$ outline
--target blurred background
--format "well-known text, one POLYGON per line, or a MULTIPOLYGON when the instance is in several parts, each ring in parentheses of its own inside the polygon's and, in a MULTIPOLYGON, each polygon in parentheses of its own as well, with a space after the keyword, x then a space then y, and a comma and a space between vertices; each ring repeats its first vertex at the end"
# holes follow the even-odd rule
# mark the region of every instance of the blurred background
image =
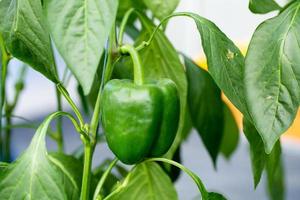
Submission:
MULTIPOLYGON (((267 199, 265 180, 263 179, 255 191, 254 188, 252 177, 249 153, 249 148, 246 140, 242 134, 240 140, 239 145, 237 150, 231 158, 227 160, 219 156, 217 164, 217 169, 214 168, 208 154, 204 148, 198 135, 194 132, 190 138, 183 145, 181 153, 184 165, 189 168, 201 177, 208 189, 220 192, 225 195, 228 199, 237 200, 251 200, 255 199, 262 200, 267 199)), ((248 9, 248 0, 182 0, 176 11, 188 11, 196 13, 211 20, 230 38, 245 52, 248 44, 255 29, 262 21, 275 15, 277 13, 272 13, 265 15, 254 15, 248 9)), ((17 106, 15 115, 24 117, 28 120, 36 122, 41 120, 50 113, 56 111, 56 104, 55 87, 41 75, 30 69, 27 72, 26 87, 17 106)), ((283 154, 287 190, 286 193, 286 199, 291 200, 296 200, 300 199, 300 125, 300 118, 298 117, 294 124, 282 138, 283 154)), ((175 47, 180 51, 188 55, 205 68, 205 59, 202 52, 200 38, 192 20, 177 17, 169 22, 166 33, 175 47)), ((32 136, 36 132, 32 129, 14 129, 12 139, 12 151, 13 157, 17 157, 28 145, 32 136)), ((198 192, 196 187, 188 176, 181 174, 176 186, 180 199, 187 200, 197 198, 198 192)), ((65 124, 65 141, 67 141, 66 148, 67 152, 71 152, 80 145, 80 140, 67 120, 65 124)), ((13 61, 9 69, 8 90, 8 98, 13 99, 14 81, 21 66, 18 61, 13 61)), ((113 157, 106 145, 99 145, 96 150, 96 154, 94 158, 94 164, 98 163, 106 157, 113 157)), ((76 94, 76 86, 75 81, 71 78, 68 88, 73 98, 79 103, 79 98, 76 94)), ((62 74, 64 66, 62 59, 57 54, 57 61, 62 74)), ((240 114, 231 106, 237 121, 240 122, 240 114)), ((54 143, 49 140, 48 144, 50 150, 56 148, 54 143)), ((20 119, 14 118, 12 123, 19 123, 24 122, 20 119)), ((67 104, 64 104, 64 110, 69 110, 67 104)))

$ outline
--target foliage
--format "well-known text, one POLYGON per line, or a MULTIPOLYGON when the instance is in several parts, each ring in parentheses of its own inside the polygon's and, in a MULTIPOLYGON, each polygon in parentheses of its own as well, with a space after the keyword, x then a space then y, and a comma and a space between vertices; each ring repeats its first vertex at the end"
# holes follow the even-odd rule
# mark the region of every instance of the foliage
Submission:
MULTIPOLYGON (((177 0, 97 0, 79 0, 75 1, 57 0, 1 0, 0 5, 0 66, 1 72, 0 91, 0 162, 0 197, 6 199, 143 199, 179 199, 174 185, 180 169, 189 175, 198 187, 203 200, 221 200, 226 199, 223 195, 207 191, 200 178, 181 164, 180 146, 195 127, 216 168, 219 153, 229 159, 238 146, 239 132, 236 122, 230 110, 221 98, 223 93, 244 116, 243 130, 249 143, 253 177, 255 187, 259 184, 263 171, 267 173, 267 183, 270 199, 284 199, 284 170, 281 151, 280 137, 290 126, 295 118, 300 101, 300 48, 299 44, 300 30, 300 0, 291 1, 282 7, 273 0, 249 0, 249 8, 253 13, 262 14, 275 11, 276 16, 261 23, 253 35, 245 58, 233 42, 211 21, 194 13, 186 12, 173 12, 181 1, 177 0), (110 133, 99 134, 98 130, 101 125, 101 111, 104 106, 110 106, 109 100, 102 106, 101 99, 104 85, 112 79, 135 79, 137 62, 141 67, 141 80, 153 85, 153 80, 168 79, 175 83, 180 102, 180 113, 177 133, 172 145, 166 154, 159 158, 144 158, 130 168, 119 164, 117 158, 112 161, 100 163, 96 170, 92 170, 92 160, 96 144, 106 142, 105 136, 110 133), (56 85, 57 95, 58 111, 49 115, 39 127, 26 151, 14 161, 10 161, 10 137, 13 126, 11 119, 24 85, 25 72, 21 73, 15 87, 15 97, 13 102, 8 102, 6 85, 11 59, 16 58, 43 75, 56 85), (201 38, 198 45, 203 47, 208 66, 207 71, 200 68, 186 55, 179 54, 164 32, 169 20, 179 16, 188 18, 194 21, 201 38), (79 109, 66 89, 67 75, 60 79, 54 56, 55 49, 59 52, 66 64, 66 74, 71 73, 76 79, 83 108, 79 109), (73 155, 65 155, 63 136, 62 116, 69 117, 83 143, 73 155), (48 153, 46 146, 46 135, 57 142, 59 149, 54 153, 48 153), (62 112, 62 96, 68 102, 74 114, 62 112), (124 34, 134 40, 132 45, 123 43, 124 34), (49 125, 56 118, 56 131, 50 130, 49 125), (131 52, 123 52, 124 46, 132 48, 131 52), (83 113, 87 115, 90 121, 84 120, 83 113)), ((127 111, 124 115, 124 122, 129 119, 140 120, 134 112, 127 111)), ((114 130, 120 130, 117 123, 112 123, 114 130)), ((111 112, 111 117, 115 116, 121 112, 111 112)))

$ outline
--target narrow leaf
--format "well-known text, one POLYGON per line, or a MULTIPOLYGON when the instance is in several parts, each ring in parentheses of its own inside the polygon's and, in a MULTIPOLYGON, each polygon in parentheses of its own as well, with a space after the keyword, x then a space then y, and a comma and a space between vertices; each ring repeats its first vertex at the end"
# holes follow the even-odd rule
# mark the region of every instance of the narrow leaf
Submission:
POLYGON ((243 130, 246 137, 250 145, 250 151, 252 170, 253 177, 254 179, 254 183, 255 187, 257 186, 260 181, 264 168, 266 163, 267 155, 264 150, 264 146, 260 136, 259 135, 252 123, 245 119, 244 117, 243 124, 243 130))
POLYGON ((267 186, 269 195, 271 200, 284 200, 285 194, 285 187, 284 174, 283 163, 281 155, 281 151, 280 142, 277 146, 277 143, 276 145, 269 157, 266 164, 267 180, 267 186))
POLYGON ((270 153, 274 145, 278 139, 289 127, 292 123, 296 115, 298 109, 300 96, 300 89, 299 85, 300 79, 300 61, 299 57, 300 51, 299 42, 300 34, 299 30, 300 22, 300 1, 295 1, 278 16, 264 22, 256 30, 250 43, 249 49, 246 57, 245 76, 245 81, 246 98, 250 113, 253 119, 254 126, 256 127, 264 142, 266 152, 270 153))
POLYGON ((146 5, 152 12, 157 18, 162 19, 167 16, 171 14, 176 8, 180 1, 181 0, 144 0, 144 2, 146 5))
POLYGON ((224 122, 223 109, 223 103, 221 99, 221 91, 207 72, 199 67, 189 59, 185 57, 185 63, 187 75, 188 83, 188 103, 192 121, 194 126, 197 130, 201 137, 205 146, 209 153, 214 163, 216 162, 217 156, 220 150, 220 147, 223 136, 223 126, 224 122))
POLYGON ((258 133, 253 125, 248 121, 244 118, 243 124, 244 128, 244 132, 250 144, 250 152, 252 169, 255 188, 260 181, 262 174, 264 169, 266 169, 268 176, 269 190, 273 192, 278 188, 278 194, 284 191, 282 182, 283 178, 282 174, 281 151, 280 141, 277 142, 274 148, 270 154, 266 154, 264 150, 264 145, 258 133), (278 185, 274 185, 274 188, 270 187, 273 183, 278 185))
POLYGON ((222 195, 218 193, 213 192, 209 192, 208 195, 208 200, 226 200, 226 198, 222 195))
POLYGON ((91 89, 100 59, 103 52, 104 46, 116 17, 118 5, 118 0, 77 0, 73 1, 61 0, 45 0, 44 2, 45 12, 53 39, 60 53, 64 59, 67 65, 73 73, 83 88, 85 95, 87 95, 91 89))
POLYGON ((148 200, 174 200, 178 199, 176 191, 170 179, 161 168, 157 163, 151 162, 146 162, 148 163, 143 163, 136 165, 134 169, 130 172, 124 181, 117 187, 115 191, 110 194, 105 200, 126 200, 130 199, 141 200, 147 199, 148 200))
POLYGON ((275 2, 277 1, 271 0, 250 0, 249 3, 249 8, 253 13, 264 14, 272 11, 281 9, 281 7, 275 2))
POLYGON ((78 164, 75 159, 66 156, 52 155, 54 156, 49 155, 46 149, 45 139, 48 127, 53 118, 61 114, 59 113, 54 113, 47 118, 40 126, 37 130, 35 135, 33 138, 31 143, 24 154, 6 168, 4 172, 0 174, 0 196, 4 199, 46 199, 44 200, 61 199, 63 200, 68 199, 78 199, 80 190, 81 174, 81 168, 76 167, 78 164))
POLYGON ((28 64, 52 81, 57 83, 58 81, 51 45, 49 34, 45 25, 45 21, 43 15, 41 1, 39 0, 2 0, 0 3, 0 31, 2 34, 7 48, 12 55, 22 61, 28 64))

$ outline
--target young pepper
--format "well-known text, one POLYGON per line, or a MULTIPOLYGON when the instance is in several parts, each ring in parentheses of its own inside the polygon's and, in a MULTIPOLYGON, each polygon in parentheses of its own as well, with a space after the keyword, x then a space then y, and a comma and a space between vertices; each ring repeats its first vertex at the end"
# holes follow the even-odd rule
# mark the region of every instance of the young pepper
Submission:
POLYGON ((176 85, 171 79, 163 79, 156 81, 144 83, 142 69, 138 55, 133 46, 125 45, 120 48, 121 53, 128 53, 132 57, 134 69, 134 81, 123 79, 114 79, 108 82, 104 87, 101 100, 102 122, 108 145, 113 152, 123 163, 130 164, 134 164, 140 161, 145 157, 160 156, 166 153, 173 142, 177 132, 179 117, 179 99, 176 85))

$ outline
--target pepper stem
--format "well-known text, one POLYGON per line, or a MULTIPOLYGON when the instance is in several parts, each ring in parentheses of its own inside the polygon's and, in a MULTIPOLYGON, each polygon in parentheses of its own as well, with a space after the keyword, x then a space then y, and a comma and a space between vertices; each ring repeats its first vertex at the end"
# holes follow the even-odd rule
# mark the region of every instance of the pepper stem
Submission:
POLYGON ((124 45, 120 47, 120 51, 122 54, 126 54, 128 53, 130 55, 133 62, 134 72, 134 83, 138 85, 142 85, 144 83, 143 76, 143 71, 139 56, 137 51, 134 46, 127 44, 124 45))

